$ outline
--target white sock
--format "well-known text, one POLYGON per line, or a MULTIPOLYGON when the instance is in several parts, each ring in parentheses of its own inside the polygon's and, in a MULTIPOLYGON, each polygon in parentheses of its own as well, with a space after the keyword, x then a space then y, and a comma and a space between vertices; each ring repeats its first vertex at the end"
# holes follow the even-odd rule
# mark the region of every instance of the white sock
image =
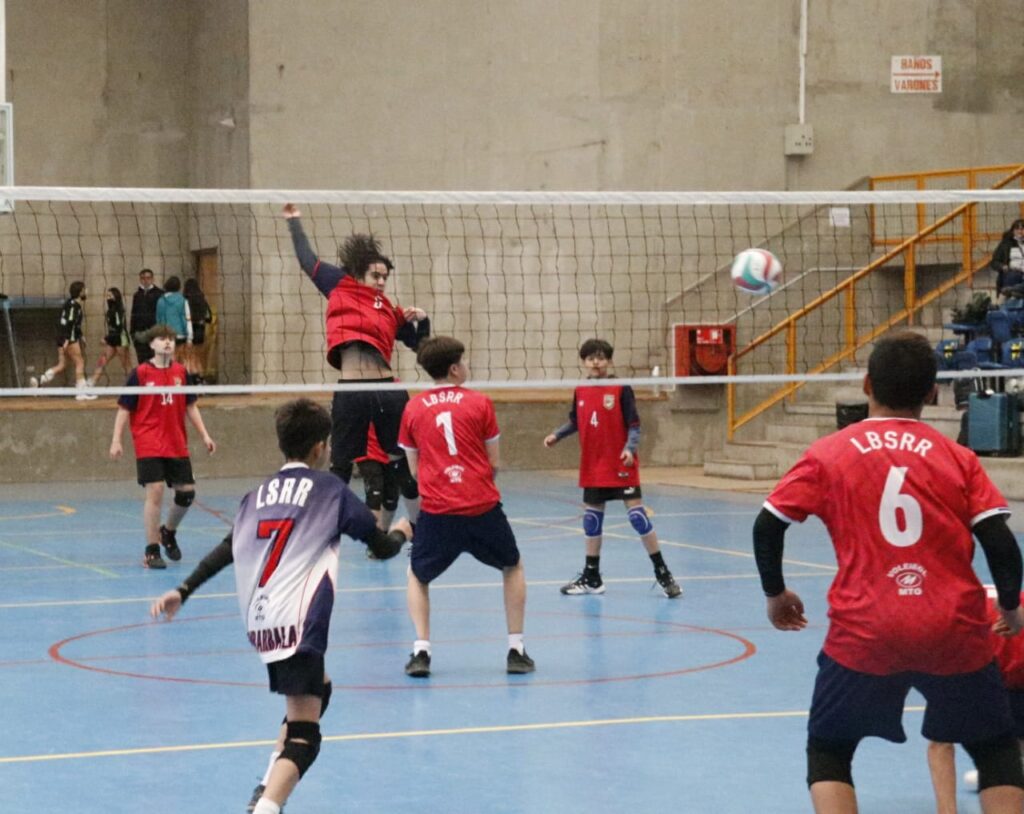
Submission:
POLYGON ((280 814, 281 810, 281 806, 271 801, 265 797, 261 797, 257 803, 253 810, 253 814, 280 814))
POLYGON ((510 634, 508 636, 508 644, 510 650, 516 650, 521 655, 525 654, 525 650, 522 633, 510 634))
POLYGON ((45 384, 51 382, 56 375, 52 369, 47 369, 40 378, 40 383, 45 384))
POLYGON ((414 641, 413 648, 413 654, 416 654, 420 652, 426 652, 429 657, 431 654, 431 646, 429 640, 417 640, 414 641))
POLYGON ((277 760, 281 753, 276 751, 271 753, 271 757, 265 774, 260 784, 265 787, 268 786, 270 775, 277 760))

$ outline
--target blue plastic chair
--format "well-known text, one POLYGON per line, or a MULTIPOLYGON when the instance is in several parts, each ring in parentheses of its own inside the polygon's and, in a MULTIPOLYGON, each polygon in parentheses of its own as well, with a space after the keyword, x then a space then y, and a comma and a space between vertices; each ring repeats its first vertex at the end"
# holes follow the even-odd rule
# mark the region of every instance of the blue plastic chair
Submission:
POLYGON ((1002 364, 1006 367, 1024 367, 1024 339, 1013 339, 1003 344, 1000 359, 1002 364))
POLYGON ((955 359, 957 352, 961 351, 963 347, 959 340, 955 339, 941 339, 936 346, 935 351, 939 370, 952 370, 956 369, 955 359))

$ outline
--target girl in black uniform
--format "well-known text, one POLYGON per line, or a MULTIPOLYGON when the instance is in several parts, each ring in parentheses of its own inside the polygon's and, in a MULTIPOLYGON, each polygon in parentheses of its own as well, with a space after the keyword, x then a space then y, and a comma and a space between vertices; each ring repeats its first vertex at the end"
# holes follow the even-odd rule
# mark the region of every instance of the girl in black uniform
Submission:
MULTIPOLYGON (((74 281, 69 288, 69 298, 62 307, 58 326, 57 344, 58 352, 58 361, 56 365, 46 370, 40 378, 31 377, 28 384, 33 388, 50 382, 59 373, 64 371, 68 358, 74 364, 76 386, 82 388, 88 385, 84 374, 85 364, 83 352, 84 341, 82 327, 84 313, 83 306, 87 295, 85 284, 80 281, 74 281)), ((79 400, 93 400, 96 396, 82 393, 75 397, 79 400)))
POLYGON ((130 372, 131 366, 129 360, 130 339, 127 328, 126 315, 123 296, 120 290, 114 286, 106 290, 106 302, 107 306, 105 316, 106 329, 103 341, 104 345, 103 352, 97 363, 96 367, 88 382, 90 386, 95 383, 107 364, 116 357, 120 360, 125 379, 130 372))

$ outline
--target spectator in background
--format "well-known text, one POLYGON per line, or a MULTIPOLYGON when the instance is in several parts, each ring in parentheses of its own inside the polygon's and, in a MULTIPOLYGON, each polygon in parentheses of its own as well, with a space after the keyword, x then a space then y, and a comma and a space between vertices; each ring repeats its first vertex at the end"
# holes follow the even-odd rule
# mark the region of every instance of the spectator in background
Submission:
POLYGON ((170 326, 176 333, 176 360, 181 361, 192 353, 193 328, 188 301, 181 292, 181 281, 179 277, 171 275, 165 282, 165 292, 157 302, 156 311, 157 324, 170 326))
POLYGON ((125 378, 129 374, 131 367, 128 348, 130 343, 127 329, 124 303, 121 291, 114 286, 106 290, 105 334, 103 341, 104 345, 103 352, 97 362, 96 368, 88 381, 90 386, 96 382, 108 363, 116 357, 120 360, 125 378))
POLYGON ((139 273, 139 287, 133 296, 130 319, 129 330, 136 352, 137 359, 140 364, 152 358, 153 352, 148 343, 140 340, 139 335, 147 331, 157 324, 156 315, 157 303, 164 292, 154 284, 154 274, 151 269, 143 268, 139 273))
POLYGON ((1004 296, 1024 296, 1024 219, 1016 219, 1003 235, 992 256, 991 267, 997 273, 996 291, 1004 296))
POLYGON ((188 305, 192 320, 192 328, 193 334, 191 351, 186 355, 185 363, 189 373, 195 377, 198 381, 202 381, 205 371, 205 354, 206 326, 212 322, 212 313, 203 292, 195 278, 188 278, 184 284, 184 297, 188 305))

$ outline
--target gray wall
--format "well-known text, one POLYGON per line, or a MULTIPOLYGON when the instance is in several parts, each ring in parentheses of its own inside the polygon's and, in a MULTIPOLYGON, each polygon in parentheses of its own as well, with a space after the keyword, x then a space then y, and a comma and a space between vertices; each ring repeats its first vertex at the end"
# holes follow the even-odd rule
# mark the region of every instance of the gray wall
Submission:
POLYGON ((867 174, 1015 161, 1024 110, 1024 21, 1018 0, 810 1, 806 120, 815 127, 816 151, 809 157, 783 157, 783 126, 797 121, 799 0, 752 3, 742 0, 521 0, 377 0, 372 3, 331 0, 8 0, 8 97, 15 105, 18 182, 22 184, 482 189, 838 189, 867 174), (906 53, 942 55, 945 91, 940 95, 893 95, 888 90, 889 57, 906 53), (231 116, 235 128, 217 124, 231 116))

